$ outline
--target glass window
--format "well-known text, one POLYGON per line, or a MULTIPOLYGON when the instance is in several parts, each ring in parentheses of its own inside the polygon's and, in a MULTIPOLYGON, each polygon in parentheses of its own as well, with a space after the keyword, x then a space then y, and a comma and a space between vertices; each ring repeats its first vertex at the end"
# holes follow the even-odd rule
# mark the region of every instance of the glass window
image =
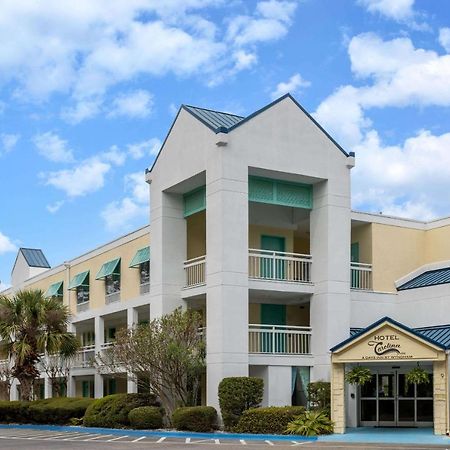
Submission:
POLYGON ((370 397, 375 398, 376 396, 376 375, 372 375, 372 377, 370 381, 361 386, 361 397, 365 398, 370 397))
POLYGON ((429 377, 429 381, 428 383, 418 384, 417 387, 417 397, 423 398, 424 397, 432 398, 433 396, 433 376, 430 372, 429 377))
POLYGON ((115 294, 113 293, 120 292, 120 272, 119 274, 115 274, 109 275, 105 277, 105 291, 106 295, 115 294))
POLYGON ((89 301, 89 286, 83 285, 81 285, 76 288, 77 305, 78 304, 84 303, 89 301))
POLYGON ((140 272, 140 285, 149 283, 150 275, 150 263, 151 262, 147 261, 143 263, 142 262, 139 266, 140 272))
POLYGON ((417 400, 417 421, 420 422, 433 422, 433 400, 417 400))
POLYGON ((376 421, 377 419, 377 412, 376 414, 377 406, 377 401, 375 400, 362 400, 361 403, 361 421, 376 421))

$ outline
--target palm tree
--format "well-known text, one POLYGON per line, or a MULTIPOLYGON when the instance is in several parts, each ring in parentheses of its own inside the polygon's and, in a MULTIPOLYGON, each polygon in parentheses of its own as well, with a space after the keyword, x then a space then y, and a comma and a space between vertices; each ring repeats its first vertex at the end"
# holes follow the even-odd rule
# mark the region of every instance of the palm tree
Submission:
POLYGON ((12 375, 20 381, 22 399, 31 400, 34 380, 40 376, 37 366, 44 354, 52 355, 57 354, 66 357, 72 356, 78 351, 79 344, 74 334, 66 331, 70 315, 68 308, 57 298, 46 298, 41 290, 24 290, 19 292, 11 298, 4 296, 0 296, 0 339, 12 361, 12 375))

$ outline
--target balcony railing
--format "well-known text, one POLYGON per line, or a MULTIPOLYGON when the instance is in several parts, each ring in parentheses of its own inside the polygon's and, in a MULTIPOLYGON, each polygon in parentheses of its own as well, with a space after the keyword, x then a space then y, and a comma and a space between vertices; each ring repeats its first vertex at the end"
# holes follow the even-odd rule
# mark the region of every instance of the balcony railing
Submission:
POLYGON ((350 268, 351 276, 351 289, 368 290, 372 290, 372 265, 370 264, 351 262, 351 270, 350 268))
POLYGON ((77 304, 77 312, 81 312, 85 311, 89 309, 89 301, 90 300, 78 303, 77 304))
POLYGON ((150 281, 143 283, 140 284, 140 295, 142 295, 146 294, 150 292, 150 281))
POLYGON ((311 282, 311 271, 312 259, 310 255, 272 251, 257 249, 249 249, 249 277, 255 279, 260 279, 280 281, 306 283, 311 282))
POLYGON ((184 268, 186 276, 186 283, 185 287, 187 288, 199 286, 205 284, 206 274, 206 256, 202 256, 195 258, 191 259, 184 262, 184 268))
POLYGON ((271 325, 255 324, 249 324, 249 353, 268 354, 303 355, 307 355, 311 354, 311 327, 271 325))
POLYGON ((95 359, 95 345, 91 345, 82 347, 81 348, 76 357, 74 363, 73 362, 74 367, 80 367, 84 368, 88 367, 92 367, 93 363, 95 359))
POLYGON ((120 291, 116 291, 108 294, 105 294, 105 304, 109 304, 120 301, 120 291))

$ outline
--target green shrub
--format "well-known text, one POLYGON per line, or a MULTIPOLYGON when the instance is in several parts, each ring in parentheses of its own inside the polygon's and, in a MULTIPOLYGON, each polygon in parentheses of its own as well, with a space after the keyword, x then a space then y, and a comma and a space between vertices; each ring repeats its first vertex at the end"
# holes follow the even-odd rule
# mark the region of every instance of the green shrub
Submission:
POLYGON ((220 383, 218 390, 219 398, 219 402, 225 429, 230 430, 236 426, 243 412, 248 409, 257 407, 261 403, 263 396, 264 383, 262 379, 253 377, 231 377, 223 379, 220 383))
POLYGON ((315 436, 323 434, 331 434, 333 431, 333 423, 324 410, 310 410, 301 415, 286 426, 286 432, 290 434, 296 434, 306 436, 315 436))
POLYGON ((132 428, 139 429, 155 429, 162 428, 163 424, 163 415, 161 410, 162 409, 154 406, 143 406, 132 409, 128 416, 129 421, 132 428))
POLYGON ((0 423, 27 423, 29 419, 28 418, 28 402, 20 401, 0 401, 0 423))
POLYGON ((88 398, 70 398, 61 397, 35 401, 28 403, 28 413, 30 422, 41 424, 66 424, 70 423, 71 419, 82 419, 89 405, 95 400, 88 398))
POLYGON ((309 383, 307 388, 308 394, 308 399, 310 409, 324 410, 329 412, 331 409, 331 386, 330 382, 318 381, 309 383))
POLYGON ((288 406, 284 407, 273 407, 255 408, 244 411, 237 425, 234 430, 239 433, 276 434, 280 434, 284 433, 288 424, 294 420, 298 416, 305 412, 305 408, 301 406, 288 406))
POLYGON ((204 432, 213 430, 216 428, 217 420, 217 412, 214 407, 204 406, 198 406, 196 407, 180 407, 175 410, 172 416, 172 423, 177 430, 183 430, 200 432, 204 432))
POLYGON ((98 427, 119 428, 129 426, 129 421, 128 416, 130 411, 141 406, 160 406, 155 400, 155 396, 143 394, 114 394, 96 400, 90 405, 86 411, 83 422, 85 426, 92 427, 98 427))

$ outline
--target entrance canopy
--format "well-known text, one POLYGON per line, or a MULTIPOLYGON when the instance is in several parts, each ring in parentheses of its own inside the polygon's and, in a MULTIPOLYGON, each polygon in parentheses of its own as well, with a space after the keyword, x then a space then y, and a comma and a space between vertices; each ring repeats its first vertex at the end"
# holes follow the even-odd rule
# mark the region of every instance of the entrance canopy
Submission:
POLYGON ((447 346, 437 340, 426 336, 388 317, 384 317, 368 327, 361 330, 349 338, 340 343, 331 349, 333 363, 356 363, 404 361, 436 361, 445 359, 445 351, 447 346))

